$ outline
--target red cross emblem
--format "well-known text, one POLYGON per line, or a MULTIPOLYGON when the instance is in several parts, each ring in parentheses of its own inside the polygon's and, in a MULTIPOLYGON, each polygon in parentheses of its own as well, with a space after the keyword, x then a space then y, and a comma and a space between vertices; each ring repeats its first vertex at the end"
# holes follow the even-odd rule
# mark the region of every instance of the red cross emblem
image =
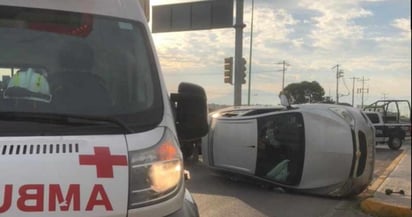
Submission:
POLYGON ((80 165, 94 165, 96 166, 97 176, 99 178, 113 178, 113 166, 127 166, 127 159, 125 155, 111 155, 110 150, 108 147, 94 147, 94 155, 79 155, 79 159, 80 165))

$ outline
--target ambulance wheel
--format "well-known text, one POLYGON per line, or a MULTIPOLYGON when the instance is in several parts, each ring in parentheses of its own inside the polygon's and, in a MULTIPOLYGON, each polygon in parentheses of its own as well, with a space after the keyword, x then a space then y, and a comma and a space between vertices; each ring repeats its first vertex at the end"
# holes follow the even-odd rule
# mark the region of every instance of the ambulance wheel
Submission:
POLYGON ((396 136, 392 137, 391 137, 388 142, 388 145, 390 149, 395 150, 399 150, 402 145, 402 139, 396 136))
POLYGON ((183 156, 184 160, 188 160, 192 155, 194 151, 194 148, 193 143, 189 142, 187 143, 182 143, 181 145, 181 149, 183 156))

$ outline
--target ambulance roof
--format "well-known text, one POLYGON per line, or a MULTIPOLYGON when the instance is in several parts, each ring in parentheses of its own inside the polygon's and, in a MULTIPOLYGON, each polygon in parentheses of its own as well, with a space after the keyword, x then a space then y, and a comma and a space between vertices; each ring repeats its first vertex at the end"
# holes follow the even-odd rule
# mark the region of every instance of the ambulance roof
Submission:
POLYGON ((67 11, 74 12, 86 13, 109 16, 128 19, 138 21, 145 22, 144 12, 141 10, 139 0, 29 0, 2 0, 0 4, 5 5, 22 7, 37 8, 46 9, 67 11))

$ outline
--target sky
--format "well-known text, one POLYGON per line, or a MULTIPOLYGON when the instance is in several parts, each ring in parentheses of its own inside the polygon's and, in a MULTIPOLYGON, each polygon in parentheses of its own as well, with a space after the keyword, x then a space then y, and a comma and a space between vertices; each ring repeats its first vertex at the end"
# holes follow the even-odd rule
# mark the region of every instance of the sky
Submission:
MULTIPOLYGON (((250 104, 279 105, 278 95, 282 87, 282 67, 279 63, 284 60, 289 64, 285 73, 285 85, 307 81, 316 81, 325 89, 325 96, 330 96, 336 101, 336 64, 344 73, 344 77, 339 80, 339 102, 352 103, 352 88, 355 84, 354 102, 358 106, 362 101, 361 93, 357 93, 357 88, 365 87, 364 104, 369 104, 379 99, 404 99, 411 100, 411 0, 289 0, 285 1, 255 0, 253 31, 251 79, 250 100, 250 104)), ((153 37, 167 87, 170 92, 176 92, 179 83, 184 81, 199 84, 205 88, 209 103, 233 105, 234 99, 234 86, 223 82, 224 57, 235 56, 235 32, 234 28, 208 30, 161 33, 154 33, 153 37)), ((243 55, 249 62, 251 31, 251 0, 244 0, 244 14, 243 55)), ((190 1, 166 0, 151 0, 152 6, 190 1)), ((248 104, 248 83, 242 86, 242 104, 248 104)))

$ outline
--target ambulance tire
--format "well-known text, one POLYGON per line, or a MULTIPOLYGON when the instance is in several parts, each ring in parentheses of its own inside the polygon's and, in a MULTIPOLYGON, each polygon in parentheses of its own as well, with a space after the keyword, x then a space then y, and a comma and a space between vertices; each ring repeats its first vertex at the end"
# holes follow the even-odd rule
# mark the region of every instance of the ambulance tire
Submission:
POLYGON ((193 157, 195 150, 195 144, 192 142, 182 142, 181 145, 181 150, 183 155, 183 159, 186 161, 191 161, 193 157))

